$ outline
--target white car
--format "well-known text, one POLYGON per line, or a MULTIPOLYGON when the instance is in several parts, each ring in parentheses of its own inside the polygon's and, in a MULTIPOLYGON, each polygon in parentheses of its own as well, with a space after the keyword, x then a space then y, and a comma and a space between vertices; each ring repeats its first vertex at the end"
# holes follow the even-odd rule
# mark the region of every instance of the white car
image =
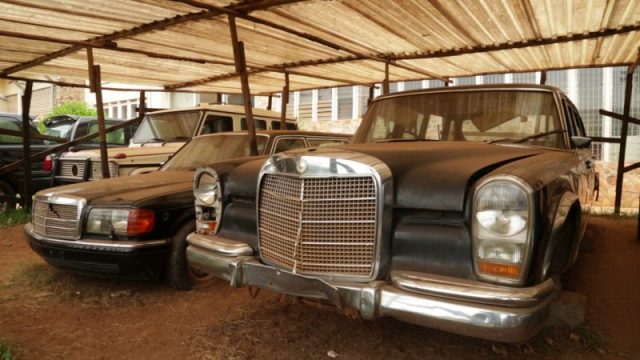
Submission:
MULTIPOLYGON (((142 121, 128 147, 107 148, 110 176, 113 177, 142 174, 156 170, 173 154, 194 136, 212 133, 247 130, 244 107, 235 105, 209 105, 186 109, 158 111, 148 114, 142 121)), ((99 148, 74 152, 64 152, 54 163, 54 170, 55 185, 102 179, 100 152, 99 148)), ((256 130, 280 130, 280 113, 261 109, 253 109, 256 130)), ((297 130, 297 125, 294 120, 286 119, 286 130, 297 130)))

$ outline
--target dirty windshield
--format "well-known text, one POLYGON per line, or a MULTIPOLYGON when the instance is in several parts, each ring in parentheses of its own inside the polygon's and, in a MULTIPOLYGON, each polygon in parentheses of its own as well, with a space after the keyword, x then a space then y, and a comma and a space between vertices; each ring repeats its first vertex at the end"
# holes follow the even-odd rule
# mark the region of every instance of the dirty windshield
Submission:
POLYGON ((415 141, 472 141, 492 143, 524 143, 531 145, 564 148, 565 144, 563 130, 559 120, 552 92, 505 90, 486 90, 484 91, 457 91, 410 94, 389 98, 375 102, 365 116, 354 138, 355 143, 415 141))
POLYGON ((144 118, 133 138, 133 142, 138 144, 176 142, 185 142, 192 138, 195 132, 199 120, 201 116, 202 111, 191 111, 189 112, 177 112, 163 113, 150 115, 144 118))
MULTIPOLYGON (((172 170, 194 170, 198 167, 230 159, 246 157, 250 155, 249 136, 245 134, 214 134, 195 138, 178 151, 162 168, 163 171, 172 170)), ((263 154, 268 137, 263 135, 257 135, 257 140, 258 154, 263 154)))

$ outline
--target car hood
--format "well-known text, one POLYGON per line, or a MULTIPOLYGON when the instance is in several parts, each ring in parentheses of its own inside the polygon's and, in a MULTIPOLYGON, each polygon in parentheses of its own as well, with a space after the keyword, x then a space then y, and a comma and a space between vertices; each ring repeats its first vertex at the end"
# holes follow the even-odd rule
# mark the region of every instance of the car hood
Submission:
POLYGON ((546 151, 536 148, 468 142, 434 142, 399 142, 368 144, 353 144, 333 148, 319 149, 304 154, 310 156, 316 155, 321 156, 334 154, 346 151, 362 153, 378 159, 385 163, 392 172, 394 192, 394 208, 423 209, 460 212, 464 210, 466 196, 473 183, 485 174, 503 165, 516 160, 537 155, 546 151))
MULTIPOLYGON (((163 146, 155 146, 133 147, 115 147, 107 149, 108 158, 113 159, 118 154, 124 154, 128 158, 134 157, 158 155, 175 153, 185 143, 168 143, 163 146)), ((96 160, 100 160, 100 149, 88 149, 86 150, 71 152, 66 152, 60 156, 63 159, 83 159, 90 158, 96 160)))
POLYGON ((175 197, 180 192, 188 192, 191 199, 193 171, 156 171, 145 174, 80 183, 56 187, 40 192, 39 195, 70 195, 80 197, 87 200, 88 205, 133 205, 142 206, 154 199, 153 202, 162 201, 158 198, 170 196, 175 197))

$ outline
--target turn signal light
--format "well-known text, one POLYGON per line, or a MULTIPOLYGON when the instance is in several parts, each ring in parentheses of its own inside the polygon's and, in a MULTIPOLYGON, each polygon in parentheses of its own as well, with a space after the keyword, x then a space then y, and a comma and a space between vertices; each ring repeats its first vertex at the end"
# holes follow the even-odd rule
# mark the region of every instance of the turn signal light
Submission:
POLYGON ((202 221, 197 221, 198 230, 197 232, 201 234, 208 235, 210 235, 215 234, 217 226, 217 221, 206 221, 200 220, 202 221))
POLYGON ((515 278, 519 278, 521 273, 521 267, 517 265, 496 263, 484 261, 477 261, 478 269, 481 273, 515 278))
POLYGON ((154 226, 155 220, 155 212, 151 210, 145 209, 131 209, 128 216, 127 235, 140 235, 152 231, 154 226))

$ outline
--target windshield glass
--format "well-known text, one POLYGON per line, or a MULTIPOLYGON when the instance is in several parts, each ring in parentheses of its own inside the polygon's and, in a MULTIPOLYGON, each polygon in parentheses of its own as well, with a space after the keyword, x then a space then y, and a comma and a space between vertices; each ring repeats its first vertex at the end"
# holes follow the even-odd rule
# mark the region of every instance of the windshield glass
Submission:
MULTIPOLYGON (((51 136, 68 139, 70 138, 70 133, 74 125, 75 121, 70 121, 66 122, 58 122, 49 126, 47 126, 44 132, 45 135, 51 136)), ((51 141, 47 141, 47 143, 55 143, 51 141)))
POLYGON ((182 112, 166 113, 150 115, 144 118, 133 139, 134 143, 168 142, 172 141, 181 142, 187 141, 192 138, 201 115, 201 111, 193 111, 189 112, 182 112))
MULTIPOLYGON (((194 170, 198 167, 220 161, 238 158, 246 157, 250 155, 249 136, 244 134, 218 134, 209 136, 202 136, 194 139, 183 147, 163 166, 161 170, 194 170)), ((263 135, 257 135, 257 145, 259 154, 263 154, 268 137, 263 135)))
POLYGON ((364 118, 354 138, 355 143, 387 142, 392 141, 473 141, 493 143, 500 142, 525 143, 533 145, 564 148, 563 132, 552 93, 548 92, 502 90, 484 91, 457 91, 436 93, 416 94, 394 97, 375 102, 364 118))

